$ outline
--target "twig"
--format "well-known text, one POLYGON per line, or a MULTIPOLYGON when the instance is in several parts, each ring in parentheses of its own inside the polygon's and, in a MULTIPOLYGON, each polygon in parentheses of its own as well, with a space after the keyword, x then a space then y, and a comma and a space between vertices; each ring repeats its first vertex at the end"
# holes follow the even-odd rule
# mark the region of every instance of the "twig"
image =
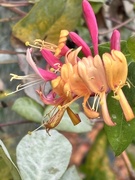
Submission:
POLYGON ((134 180, 135 180, 135 172, 132 167, 131 163, 127 155, 126 151, 124 151, 124 153, 123 151, 121 155, 124 161, 128 171, 131 179, 134 180))
POLYGON ((17 8, 13 7, 7 7, 8 9, 19 15, 23 17, 23 15, 24 17, 27 13, 17 8))
POLYGON ((15 2, 9 1, 11 2, 2 2, 1 1, 0 6, 7 7, 17 7, 28 6, 29 4, 29 3, 25 1, 23 2, 24 1, 20 2, 15 2))
POLYGON ((17 121, 5 123, 1 123, 0 126, 0 128, 8 126, 17 125, 29 123, 35 123, 31 121, 27 121, 21 120, 23 121, 17 121))
POLYGON ((17 14, 21 16, 26 16, 24 15, 28 14, 23 11, 15 7, 16 6, 8 7, 9 2, 8 4, 7 2, 3 0, 3 1, 4 2, 0 3, 1 7, 3 3, 5 6, 7 3, 7 7, 5 7, 17 14))
POLYGON ((26 54, 26 52, 19 52, 6 50, 0 50, 0 54, 9 54, 13 55, 22 54, 26 54))
POLYGON ((1 22, 5 22, 14 21, 20 19, 22 17, 11 17, 13 18, 10 17, 8 18, 6 18, 0 19, 0 24, 1 22))
POLYGON ((123 22, 120 24, 108 30, 103 32, 99 32, 99 35, 104 35, 109 33, 116 29, 118 29, 124 26, 135 19, 135 16, 129 19, 124 22, 123 22))
MULTIPOLYGON (((114 22, 118 24, 121 24, 121 22, 111 17, 106 17, 106 19, 107 19, 114 22)), ((126 25, 123 26, 132 31, 135 31, 135 29, 132 28, 126 25)))

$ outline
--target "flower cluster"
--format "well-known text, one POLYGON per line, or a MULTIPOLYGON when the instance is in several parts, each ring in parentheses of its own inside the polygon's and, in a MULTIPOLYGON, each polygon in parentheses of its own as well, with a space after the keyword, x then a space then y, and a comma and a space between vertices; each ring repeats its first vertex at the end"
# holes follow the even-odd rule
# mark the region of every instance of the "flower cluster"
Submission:
MULTIPOLYGON (((110 43, 110 53, 104 53, 101 58, 98 52, 98 29, 96 19, 92 8, 87 0, 82 0, 82 7, 84 16, 91 38, 93 46, 93 54, 89 47, 86 43, 79 35, 74 32, 69 32, 66 30, 61 30, 58 46, 39 40, 35 40, 35 45, 32 47, 39 47, 42 55, 49 65, 49 68, 45 70, 37 67, 32 58, 32 49, 27 49, 26 59, 35 72, 37 79, 37 83, 41 81, 41 80, 45 82, 50 81, 52 89, 46 96, 41 86, 37 91, 43 103, 53 105, 58 109, 55 112, 45 124, 46 129, 48 130, 55 127, 60 122, 65 111, 67 111, 74 125, 78 124, 80 120, 79 116, 72 111, 69 107, 73 102, 80 98, 83 98, 82 106, 87 117, 91 119, 100 117, 99 108, 100 104, 102 116, 106 124, 110 126, 114 126, 115 124, 112 120, 109 114, 107 106, 106 98, 108 93, 112 90, 114 93, 113 99, 114 98, 119 101, 124 114, 127 121, 134 119, 134 114, 130 106, 127 101, 122 89, 123 86, 129 84, 126 81, 128 70, 127 63, 126 59, 124 55, 120 50, 120 35, 119 31, 115 30, 112 35, 110 43), (66 46, 67 35, 75 43, 78 48, 74 50, 70 49, 66 46), (88 99, 93 96, 93 103, 91 106, 88 99), (81 59, 79 56, 79 52, 83 52, 83 56, 81 59), (64 57, 64 62, 63 64, 60 57, 64 57)), ((12 79, 22 79, 22 77, 12 74, 12 79)), ((25 44, 32 46, 28 42, 25 44)), ((16 91, 20 90, 20 86, 18 90, 16 91)))

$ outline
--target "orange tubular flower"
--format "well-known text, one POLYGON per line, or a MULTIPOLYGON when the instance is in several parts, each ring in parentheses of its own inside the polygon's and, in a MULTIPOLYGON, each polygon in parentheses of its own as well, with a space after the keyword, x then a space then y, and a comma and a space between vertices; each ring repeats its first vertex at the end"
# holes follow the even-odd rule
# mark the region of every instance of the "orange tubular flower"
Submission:
POLYGON ((98 103, 96 104, 98 104, 100 100, 100 102, 103 118, 106 124, 112 126, 116 125, 115 124, 111 119, 107 108, 106 99, 106 95, 105 93, 109 90, 106 78, 103 64, 101 59, 99 55, 96 55, 94 58, 90 56, 87 58, 83 58, 81 62, 80 60, 78 63, 78 69, 79 75, 86 85, 89 90, 95 94, 95 98, 98 98, 98 103))
POLYGON ((134 114, 123 92, 121 88, 126 84, 126 80, 128 71, 127 62, 125 57, 123 53, 119 51, 115 50, 112 50, 111 53, 112 54, 106 53, 103 54, 103 59, 106 75, 109 88, 114 91, 114 95, 113 97, 118 100, 119 100, 120 104, 126 119, 128 121, 132 120, 134 118, 134 114))
MULTIPOLYGON (((61 103, 60 100, 58 104, 55 105, 61 105, 61 108, 68 108, 71 103, 78 99, 82 97, 84 97, 83 107, 84 109, 85 114, 90 118, 97 118, 99 115, 99 113, 95 111, 86 105, 87 101, 91 94, 91 92, 87 87, 80 77, 79 77, 77 69, 77 56, 81 48, 79 48, 74 51, 70 51, 66 54, 65 59, 65 64, 61 67, 60 74, 57 78, 51 81, 53 92, 55 92, 61 100, 61 103)), ((77 122, 77 119, 75 118, 71 120, 73 121, 74 124, 74 121, 77 122)), ((72 113, 68 113, 71 118, 70 114, 72 113)), ((69 108, 68 111, 66 112, 69 112, 69 108)), ((79 124, 79 121, 78 122, 79 124)))
POLYGON ((92 93, 92 91, 87 87, 85 83, 81 78, 79 75, 78 70, 78 63, 82 61, 81 60, 77 61, 77 56, 76 58, 72 58, 78 55, 76 54, 82 49, 80 48, 79 48, 75 51, 69 52, 69 54, 67 54, 66 59, 67 62, 71 62, 73 67, 73 71, 72 75, 70 74, 69 80, 71 91, 78 96, 78 98, 84 97, 82 98, 84 98, 83 105, 82 103, 84 111, 87 116, 88 117, 92 119, 95 118, 99 117, 99 113, 90 107, 89 102, 88 104, 88 100, 90 96, 92 93))
MULTIPOLYGON (((36 65, 32 58, 32 49, 28 49, 27 52, 26 59, 35 72, 35 74, 33 75, 23 77, 12 74, 10 75, 14 76, 10 79, 17 79, 21 80, 25 78, 26 81, 28 77, 34 81, 26 83, 27 87, 35 83, 41 83, 45 84, 49 81, 52 86, 51 90, 48 94, 44 94, 44 86, 40 86, 40 89, 36 91, 39 94, 40 98, 44 104, 49 105, 49 104, 55 106, 53 110, 46 115, 50 118, 44 125, 47 131, 52 128, 56 127, 60 122, 66 110, 74 125, 78 124, 80 121, 80 119, 69 107, 73 102, 80 98, 83 98, 82 106, 87 117, 91 119, 98 118, 100 114, 97 109, 101 107, 102 116, 104 121, 107 125, 112 126, 116 125, 111 119, 108 111, 106 98, 111 89, 114 93, 113 97, 119 101, 126 119, 128 121, 134 118, 134 114, 130 106, 127 101, 125 96, 121 88, 126 84, 126 80, 128 71, 127 62, 125 57, 120 50, 120 33, 116 30, 114 30, 110 43, 111 47, 111 53, 103 53, 102 60, 98 53, 98 29, 95 15, 91 6, 88 0, 82 0, 82 7, 84 16, 90 35, 93 46, 93 53, 87 44, 79 35, 74 32, 69 32, 66 30, 61 31, 59 40, 57 46, 48 42, 36 39, 34 45, 30 45, 28 41, 26 44, 31 46, 35 48, 39 48, 42 55, 45 60, 48 64, 46 70, 36 66, 36 65), (78 48, 74 50, 69 49, 66 45, 66 41, 68 35, 78 48), (94 96, 93 105, 89 105, 89 99, 94 96), (84 57, 81 59, 78 55, 80 51, 82 52, 84 57), (62 62, 61 57, 63 57, 62 62), (63 64, 63 59, 65 61, 63 64)), ((16 92, 24 89, 24 85, 20 85, 22 86, 18 86, 16 92)))

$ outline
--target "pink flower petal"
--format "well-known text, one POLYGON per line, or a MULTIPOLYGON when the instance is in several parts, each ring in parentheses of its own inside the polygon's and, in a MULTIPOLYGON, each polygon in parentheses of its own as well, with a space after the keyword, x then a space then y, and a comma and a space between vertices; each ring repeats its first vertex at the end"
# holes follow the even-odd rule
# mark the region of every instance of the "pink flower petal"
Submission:
POLYGON ((95 15, 91 6, 87 0, 83 0, 82 4, 83 12, 83 13, 88 29, 91 36, 92 41, 94 49, 94 53, 95 55, 98 54, 98 30, 97 23, 95 15))
POLYGON ((114 30, 111 38, 111 50, 114 49, 115 50, 119 50, 120 52, 120 32, 118 30, 114 30))
POLYGON ((86 43, 79 35, 74 32, 70 32, 69 35, 72 40, 78 47, 82 46, 82 51, 87 58, 89 56, 92 55, 91 51, 89 47, 86 43))
POLYGON ((58 77, 57 76, 55 73, 45 70, 43 70, 43 69, 38 67, 38 72, 39 70, 40 75, 42 78, 43 79, 47 81, 52 80, 58 77))
POLYGON ((26 59, 29 64, 35 72, 37 74, 42 78, 42 77, 36 65, 31 56, 32 49, 29 49, 28 47, 26 54, 26 59))
POLYGON ((43 49, 42 48, 41 53, 42 55, 49 65, 55 69, 59 68, 57 67, 63 64, 59 61, 59 59, 54 56, 49 50, 43 49))
POLYGON ((52 91, 47 95, 46 96, 42 93, 43 92, 39 90, 35 91, 39 94, 40 98, 44 104, 49 105, 49 104, 52 105, 56 105, 60 103, 61 101, 61 97, 56 99, 56 94, 52 91))
POLYGON ((60 55, 63 56, 67 55, 66 54, 69 50, 69 48, 65 45, 61 50, 61 51, 60 55))
POLYGON ((35 91, 39 94, 40 98, 44 104, 49 105, 49 104, 54 105, 56 103, 55 100, 55 96, 54 92, 51 91, 46 97, 42 92, 42 91, 39 90, 35 91))
POLYGON ((102 93, 101 100, 101 109, 104 122, 109 126, 115 126, 116 124, 117 123, 113 122, 110 116, 107 105, 106 98, 106 94, 104 93, 102 93))
POLYGON ((27 49, 26 58, 27 61, 32 68, 35 72, 37 74, 43 79, 46 80, 51 80, 56 78, 58 76, 56 74, 42 69, 36 66, 36 65, 31 56, 32 49, 27 49))

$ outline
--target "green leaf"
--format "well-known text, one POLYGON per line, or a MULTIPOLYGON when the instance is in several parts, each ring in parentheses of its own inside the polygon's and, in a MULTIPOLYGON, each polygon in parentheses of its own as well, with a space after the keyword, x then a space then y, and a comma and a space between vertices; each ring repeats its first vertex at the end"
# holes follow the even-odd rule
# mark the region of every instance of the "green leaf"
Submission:
MULTIPOLYGON (((135 136, 135 120, 129 121, 131 122, 126 122, 122 111, 120 106, 119 102, 111 97, 111 94, 110 94, 107 99, 108 101, 108 105, 110 114, 112 118, 117 124, 115 127, 111 127, 105 126, 105 130, 107 134, 108 139, 113 149, 116 154, 117 155, 121 154, 128 146, 132 141, 135 136)), ((128 76, 129 82, 131 86, 130 88, 127 86, 124 87, 123 90, 126 97, 129 103, 133 110, 135 110, 135 86, 134 88, 135 82, 135 62, 131 62, 128 67, 128 76)))
POLYGON ((81 170, 83 171, 85 178, 85 180, 91 180, 89 179, 96 180, 115 180, 115 176, 111 169, 110 165, 109 164, 109 159, 107 155, 107 139, 105 134, 103 130, 101 130, 98 135, 92 146, 89 151, 86 157, 85 156, 86 162, 85 160, 84 165, 81 166, 81 170))
POLYGON ((101 1, 95 2, 93 1, 94 0, 90 1, 90 3, 93 9, 95 14, 97 14, 103 5, 103 3, 101 1))
MULTIPOLYGON (((68 114, 66 113, 68 112, 65 112, 63 117, 62 118, 61 122, 59 124, 55 129, 62 131, 71 132, 77 133, 81 133, 88 132, 92 130, 93 124, 85 115, 84 113, 80 112, 79 105, 77 103, 73 103, 70 107, 71 108, 73 112, 78 114, 81 120, 81 122, 79 124, 75 125, 74 126, 68 114)), ((46 106, 44 113, 45 115, 48 114, 48 112, 51 117, 51 113, 49 113, 54 107, 52 106, 46 106)), ((47 121, 48 120, 48 116, 45 116, 44 121, 47 121)))
POLYGON ((10 170, 7 166, 7 165, 1 157, 0 160, 0 179, 3 180, 7 180, 12 179, 12 173, 11 175, 10 170))
POLYGON ((14 163, 11 158, 5 146, 1 140, 0 141, 0 157, 2 157, 2 158, 7 165, 11 173, 14 180, 21 180, 21 175, 20 177, 19 171, 14 163))
POLYGON ((13 110, 23 117, 27 119, 28 120, 34 121, 37 122, 41 122, 43 117, 43 111, 44 111, 43 107, 34 100, 28 97, 20 97, 22 98, 18 98, 15 102, 12 107, 12 111, 13 110))
POLYGON ((126 86, 125 88, 124 86, 124 92, 127 98, 130 103, 131 106, 134 107, 135 107, 135 62, 131 62, 128 67, 128 81, 131 87, 130 88, 126 86))
POLYGON ((127 46, 130 53, 134 61, 135 61, 135 35, 134 35, 130 37, 129 37, 127 41, 127 46))
POLYGON ((40 130, 35 132, 34 132, 30 135, 26 135, 19 143, 17 147, 17 153, 16 151, 17 159, 17 163, 20 170, 21 176, 22 176, 24 180, 43 180, 47 179, 50 180, 59 179, 63 175, 66 170, 69 163, 70 158, 72 149, 70 142, 62 135, 55 130, 51 130, 50 132, 51 136, 48 135, 45 130, 40 130))
POLYGON ((128 122, 126 121, 123 113, 119 103, 120 102, 115 99, 111 97, 114 95, 110 93, 107 98, 107 102, 110 115, 113 121, 116 122, 117 125, 113 127, 112 127, 105 125, 105 131, 107 135, 107 137, 113 150, 114 151, 116 156, 120 155, 128 146, 132 141, 135 135, 135 119, 132 120, 128 122))
POLYGON ((79 175, 75 166, 74 165, 69 168, 67 170, 61 178, 60 180, 81 180, 81 179, 79 175))
POLYGON ((32 42, 36 39, 42 39, 46 38, 46 42, 47 41, 57 44, 58 42, 60 30, 65 29, 69 30, 69 31, 73 30, 76 26, 81 16, 81 11, 82 13, 81 6, 81 0, 59 0, 55 1, 53 0, 41 0, 37 3, 36 3, 27 16, 25 17, 14 26, 12 30, 13 30, 13 35, 19 39, 23 42, 27 41, 32 42))

